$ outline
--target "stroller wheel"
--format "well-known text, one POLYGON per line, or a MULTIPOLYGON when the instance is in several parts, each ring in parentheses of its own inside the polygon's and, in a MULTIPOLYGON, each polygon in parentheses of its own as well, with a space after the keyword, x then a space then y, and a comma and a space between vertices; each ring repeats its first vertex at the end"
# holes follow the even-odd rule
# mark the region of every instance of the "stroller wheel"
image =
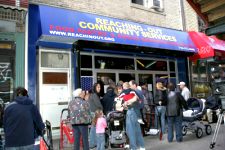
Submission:
POLYGON ((196 131, 196 136, 197 138, 201 138, 203 136, 203 132, 201 128, 198 127, 196 131))
POLYGON ((212 129, 210 125, 205 125, 205 131, 207 135, 210 135, 212 133, 212 129))
POLYGON ((182 127, 182 134, 184 137, 187 133, 187 126, 185 125, 183 126, 182 127))

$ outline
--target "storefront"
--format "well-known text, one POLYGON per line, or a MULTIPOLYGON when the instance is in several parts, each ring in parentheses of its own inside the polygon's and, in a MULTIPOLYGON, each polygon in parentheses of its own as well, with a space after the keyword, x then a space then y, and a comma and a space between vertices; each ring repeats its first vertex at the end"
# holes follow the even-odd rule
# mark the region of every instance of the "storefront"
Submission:
MULTIPOLYGON (((14 93, 14 89, 19 86, 25 86, 25 58, 25 30, 24 32, 25 26, 25 19, 27 11, 26 8, 16 8, 16 9, 11 6, 7 6, 7 4, 6 4, 1 6, 0 7, 0 61, 0 100, 3 100, 5 104, 6 103, 13 99, 14 93)), ((0 101, 1 105, 3 101, 0 101)), ((4 2, 0 2, 2 3, 4 4, 4 2)))
POLYGON ((225 76, 224 72, 225 70, 225 41, 220 40, 218 39, 214 36, 207 36, 203 33, 197 32, 189 32, 189 34, 191 38, 196 46, 198 50, 198 53, 190 57, 191 68, 190 71, 191 73, 192 93, 194 97, 202 98, 206 98, 211 95, 213 94, 212 87, 212 82, 216 80, 224 80, 225 76))
POLYGON ((116 83, 120 80, 127 81, 133 79, 139 82, 147 82, 150 90, 154 92, 155 88, 155 81, 159 78, 164 78, 169 82, 177 83, 182 80, 188 83, 188 77, 186 57, 194 54, 196 49, 189 36, 186 32, 153 26, 112 18, 86 13, 40 5, 29 5, 29 30, 28 53, 28 81, 29 92, 40 108, 43 118, 51 121, 53 127, 57 127, 59 124, 60 111, 67 106, 68 101, 70 100, 72 91, 77 87, 81 87, 88 91, 95 82, 100 81, 105 89, 112 81, 116 83))

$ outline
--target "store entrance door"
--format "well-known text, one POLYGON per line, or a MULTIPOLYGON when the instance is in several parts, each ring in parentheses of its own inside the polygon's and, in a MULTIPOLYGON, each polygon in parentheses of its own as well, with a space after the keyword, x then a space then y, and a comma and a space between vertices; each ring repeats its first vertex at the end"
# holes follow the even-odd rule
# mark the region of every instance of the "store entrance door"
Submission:
POLYGON ((51 51, 47 50, 45 51, 41 51, 40 59, 39 80, 39 100, 40 112, 43 118, 43 120, 47 120, 50 121, 53 128, 56 127, 58 128, 60 124, 60 118, 61 110, 68 107, 68 103, 71 98, 71 81, 70 77, 71 75, 70 66, 70 57, 69 53, 64 53, 60 51, 51 51))

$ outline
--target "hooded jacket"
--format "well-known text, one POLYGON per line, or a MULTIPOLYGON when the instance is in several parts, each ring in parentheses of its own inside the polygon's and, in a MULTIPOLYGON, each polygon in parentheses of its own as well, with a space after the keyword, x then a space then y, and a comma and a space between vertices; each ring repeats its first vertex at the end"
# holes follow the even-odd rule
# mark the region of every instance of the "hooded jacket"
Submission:
POLYGON ((35 140, 35 136, 36 134, 41 135, 43 130, 45 126, 43 122, 40 114, 37 108, 30 99, 26 96, 17 96, 16 99, 7 106, 6 106, 3 119, 3 123, 5 135, 5 147, 14 147, 25 146, 34 144, 35 140))
POLYGON ((114 98, 115 100, 116 95, 113 88, 109 88, 107 91, 107 92, 104 96, 102 102, 103 106, 103 110, 105 114, 106 113, 113 110, 114 98))

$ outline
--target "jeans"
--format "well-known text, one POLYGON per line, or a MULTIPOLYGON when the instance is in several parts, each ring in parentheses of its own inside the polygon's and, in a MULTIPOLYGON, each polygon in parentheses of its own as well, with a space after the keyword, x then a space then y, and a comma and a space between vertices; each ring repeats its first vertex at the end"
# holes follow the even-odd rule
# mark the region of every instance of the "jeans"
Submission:
POLYGON ((90 144, 89 142, 90 148, 96 147, 97 143, 96 138, 96 127, 93 125, 92 124, 90 131, 90 142, 89 140, 90 144))
POLYGON ((176 137, 176 141, 179 142, 181 142, 183 140, 182 129, 182 116, 175 116, 173 117, 167 117, 168 121, 168 135, 167 139, 168 137, 168 142, 172 142, 173 140, 174 133, 172 132, 174 132, 173 128, 175 124, 176 137))
POLYGON ((126 116, 126 130, 129 140, 130 144, 130 148, 131 150, 135 150, 139 148, 144 148, 144 141, 140 126, 140 125, 137 120, 137 116, 135 111, 132 107, 131 109, 128 109, 126 116))
POLYGON ((166 107, 164 106, 157 106, 155 110, 156 117, 155 122, 156 126, 159 120, 160 121, 161 129, 161 130, 164 135, 165 131, 165 121, 166 107))
POLYGON ((14 147, 5 147, 5 150, 34 150, 34 145, 33 144, 31 145, 24 146, 14 147))
POLYGON ((105 133, 98 133, 96 134, 97 138, 97 149, 95 150, 105 150, 105 133))
POLYGON ((73 125, 74 135, 74 150, 80 150, 80 138, 82 138, 83 148, 83 150, 89 150, 88 134, 88 125, 73 125))

